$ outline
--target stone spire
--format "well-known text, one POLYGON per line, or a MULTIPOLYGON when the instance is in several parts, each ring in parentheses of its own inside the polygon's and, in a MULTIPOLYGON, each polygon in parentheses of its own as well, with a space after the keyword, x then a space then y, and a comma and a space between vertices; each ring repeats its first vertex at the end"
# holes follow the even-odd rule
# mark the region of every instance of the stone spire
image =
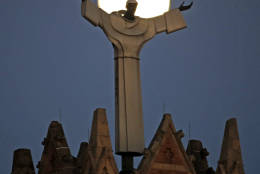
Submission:
POLYGON ((42 143, 44 146, 44 148, 41 159, 38 164, 37 166, 39 169, 39 174, 48 174, 52 173, 61 174, 72 174, 76 171, 75 164, 76 159, 72 156, 66 140, 62 126, 59 122, 55 121, 52 121, 48 129, 47 137, 46 137, 42 143))
POLYGON ((181 130, 177 131, 176 130, 172 121, 170 114, 165 114, 155 135, 147 150, 145 150, 145 154, 138 168, 138 172, 141 174, 154 174, 158 173, 163 174, 170 173, 193 174, 195 174, 195 171, 190 160, 189 159, 184 149, 181 139, 184 135, 181 130))
POLYGON ((12 173, 10 174, 35 174, 34 166, 33 163, 31 153, 29 149, 18 149, 14 151, 13 160, 12 173))
POLYGON ((225 131, 223 140, 221 153, 220 158, 218 163, 217 174, 245 174, 243 167, 242 157, 241 152, 239 136, 236 118, 232 118, 226 122, 225 131))
POLYGON ((91 134, 90 138, 89 145, 93 150, 94 154, 92 155, 96 156, 100 156, 101 153, 103 148, 105 148, 110 151, 112 152, 112 147, 110 138, 108 122, 106 117, 106 113, 105 109, 99 108, 94 111, 94 115, 92 123, 91 134))
POLYGON ((81 147, 78 155, 78 159, 82 174, 118 174, 118 169, 114 158, 113 153, 110 137, 108 123, 105 109, 97 108, 94 113, 94 117, 92 123, 91 133, 90 140, 89 144, 85 142, 81 143, 81 147))

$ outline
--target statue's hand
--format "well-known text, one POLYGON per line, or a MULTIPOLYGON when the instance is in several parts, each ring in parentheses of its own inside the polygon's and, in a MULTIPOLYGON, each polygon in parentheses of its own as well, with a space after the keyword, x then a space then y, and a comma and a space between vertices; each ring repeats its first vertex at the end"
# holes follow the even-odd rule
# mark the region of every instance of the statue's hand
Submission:
POLYGON ((181 11, 184 11, 190 9, 193 4, 193 3, 192 1, 189 5, 185 5, 184 6, 185 2, 182 2, 182 3, 179 7, 178 9, 181 11))

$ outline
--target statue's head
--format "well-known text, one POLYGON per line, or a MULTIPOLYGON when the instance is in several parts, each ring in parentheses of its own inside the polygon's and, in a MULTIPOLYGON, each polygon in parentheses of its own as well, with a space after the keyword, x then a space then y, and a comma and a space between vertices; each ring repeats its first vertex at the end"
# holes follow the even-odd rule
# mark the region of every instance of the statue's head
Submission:
POLYGON ((128 0, 126 4, 127 11, 125 17, 130 20, 134 20, 134 17, 136 9, 138 4, 136 0, 128 0))

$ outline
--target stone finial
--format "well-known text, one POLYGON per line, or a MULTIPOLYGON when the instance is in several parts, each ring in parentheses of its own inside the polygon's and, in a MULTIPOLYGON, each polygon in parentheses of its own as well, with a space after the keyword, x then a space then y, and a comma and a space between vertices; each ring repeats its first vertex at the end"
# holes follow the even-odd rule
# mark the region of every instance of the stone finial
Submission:
POLYGON ((86 142, 82 142, 80 145, 80 149, 77 156, 78 162, 80 166, 85 160, 86 162, 85 155, 88 151, 88 143, 86 142))
POLYGON ((195 174, 195 171, 184 149, 181 139, 183 135, 182 131, 176 131, 170 114, 165 114, 157 130, 155 135, 152 140, 149 146, 145 151, 145 154, 138 168, 138 172, 141 174, 146 174, 167 173, 174 173, 191 174, 195 174))
POLYGON ((208 167, 208 164, 207 157, 209 154, 209 153, 206 148, 203 148, 201 141, 197 140, 190 140, 188 144, 186 152, 187 154, 190 158, 195 169, 197 174, 214 174, 215 172, 213 169, 208 167))
POLYGON ((238 121, 234 118, 227 120, 225 128, 224 136, 223 140, 221 153, 220 158, 218 163, 217 174, 245 174, 243 167, 242 157, 240 143, 238 129, 237 122, 238 121))
POLYGON ((52 121, 48 129, 47 137, 46 137, 42 143, 44 146, 44 148, 41 159, 36 167, 39 168, 39 174, 60 173, 68 174, 72 174, 74 170, 75 166, 75 158, 72 156, 66 140, 64 132, 62 126, 59 122, 55 121, 52 121))
POLYGON ((85 171, 89 169, 87 168, 91 168, 89 167, 94 165, 91 162, 91 158, 92 154, 88 153, 90 152, 89 150, 89 146, 87 142, 83 142, 80 144, 80 148, 77 156, 77 168, 79 172, 80 173, 82 174, 84 170, 85 171))
POLYGON ((34 166, 33 163, 31 153, 29 149, 18 149, 14 151, 13 160, 12 173, 10 174, 35 174, 34 166))

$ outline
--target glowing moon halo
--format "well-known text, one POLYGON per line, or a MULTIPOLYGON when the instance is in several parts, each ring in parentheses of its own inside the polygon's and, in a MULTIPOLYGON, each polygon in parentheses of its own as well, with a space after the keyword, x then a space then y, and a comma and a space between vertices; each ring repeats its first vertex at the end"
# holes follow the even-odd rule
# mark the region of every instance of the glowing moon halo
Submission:
MULTIPOLYGON (((161 15, 166 12, 169 11, 170 7, 170 0, 137 0, 138 4, 138 6, 135 15, 144 18, 149 18, 161 15)), ((114 12, 112 11, 126 10, 126 4, 127 0, 98 0, 98 7, 109 13, 114 12)))

